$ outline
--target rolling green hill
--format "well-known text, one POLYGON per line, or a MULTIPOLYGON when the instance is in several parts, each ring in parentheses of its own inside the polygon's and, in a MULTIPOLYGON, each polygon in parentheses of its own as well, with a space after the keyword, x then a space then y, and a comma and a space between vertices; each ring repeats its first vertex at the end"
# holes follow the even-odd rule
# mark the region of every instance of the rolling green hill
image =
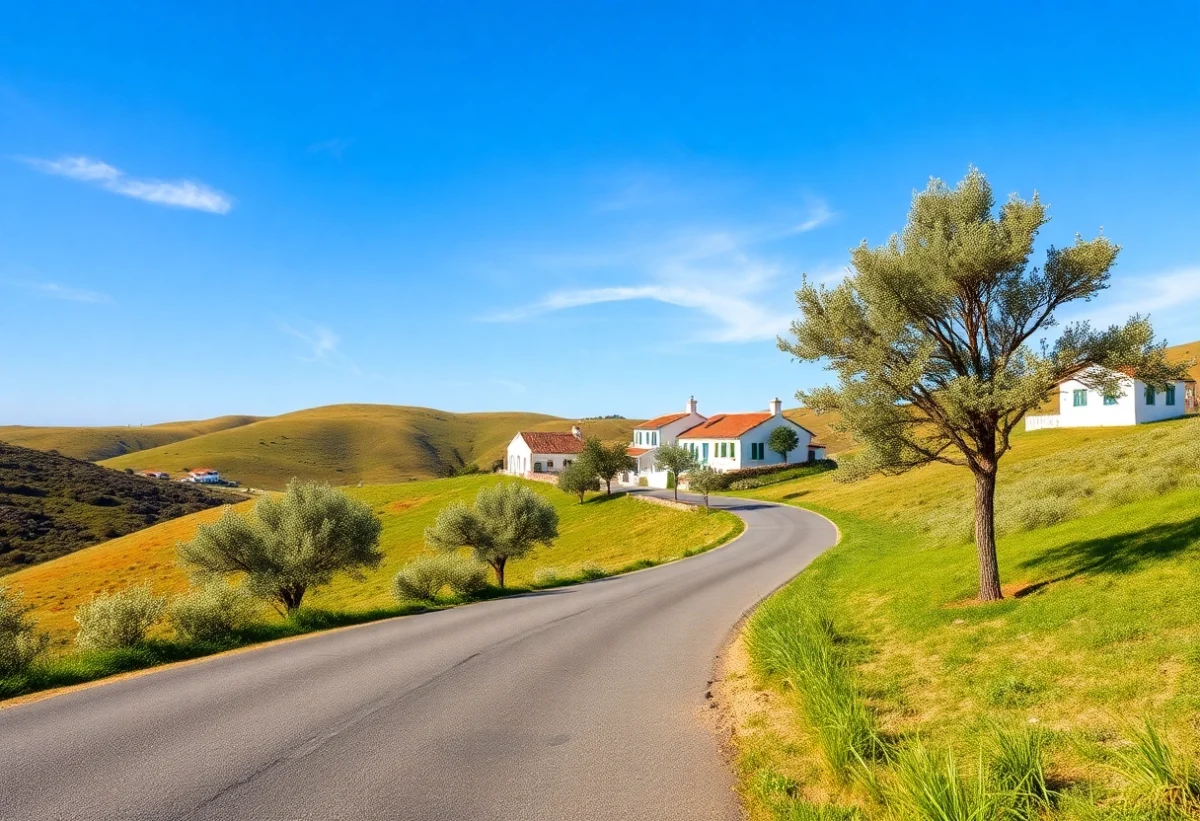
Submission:
POLYGON ((1046 766, 1062 796, 1037 819, 1136 819, 1197 817, 1165 813, 1123 757, 1144 720, 1158 727, 1181 768, 1200 764, 1194 729, 1200 701, 1200 490, 1200 418, 1192 417, 1133 427, 1060 429, 1018 434, 1001 467, 996 503, 1000 566, 1006 601, 977 604, 977 573, 971 535, 973 484, 967 469, 934 464, 902 475, 839 483, 836 471, 736 494, 808 507, 832 518, 843 539, 759 610, 749 625, 752 638, 724 700, 745 706, 735 721, 742 786, 754 819, 836 818, 893 819, 887 807, 914 786, 903 755, 916 737, 937 754, 952 750, 968 783, 988 761, 998 726, 1011 733, 1044 732, 1046 766), (820 705, 787 682, 788 672, 762 680, 768 636, 777 631, 834 638, 833 651, 846 666, 856 699, 891 751, 848 785, 830 762, 820 705), (811 610, 819 616, 809 623, 796 615, 811 610))
MULTIPOLYGON (((103 461, 108 467, 163 470, 178 476, 185 468, 212 467, 241 484, 259 488, 280 489, 293 477, 325 480, 337 485, 386 483, 445 476, 473 462, 486 472, 503 454, 508 443, 518 430, 568 430, 573 421, 541 414, 506 412, 461 414, 416 407, 376 405, 333 405, 281 415, 103 461)), ((606 419, 580 423, 585 434, 609 440, 629 441, 634 420, 606 419)))
POLYGON ((0 442, 46 451, 54 450, 65 456, 88 461, 98 461, 252 423, 261 417, 231 415, 200 421, 185 421, 143 426, 68 427, 0 426, 0 442))

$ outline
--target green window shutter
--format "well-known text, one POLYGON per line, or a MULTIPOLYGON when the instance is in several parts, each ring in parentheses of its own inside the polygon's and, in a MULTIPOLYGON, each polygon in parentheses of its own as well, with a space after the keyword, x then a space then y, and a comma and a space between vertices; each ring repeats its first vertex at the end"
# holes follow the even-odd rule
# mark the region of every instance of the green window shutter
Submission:
POLYGON ((736 443, 730 443, 730 455, 729 453, 731 459, 736 459, 736 443))
POLYGON ((1147 405, 1155 405, 1155 389, 1151 386, 1146 386, 1145 391, 1145 397, 1147 405))
POLYGON ((1165 405, 1175 405, 1176 401, 1176 389, 1174 385, 1171 385, 1166 388, 1166 398, 1165 405))
POLYGON ((1087 405, 1087 390, 1074 390, 1073 395, 1073 405, 1076 407, 1082 407, 1087 405))

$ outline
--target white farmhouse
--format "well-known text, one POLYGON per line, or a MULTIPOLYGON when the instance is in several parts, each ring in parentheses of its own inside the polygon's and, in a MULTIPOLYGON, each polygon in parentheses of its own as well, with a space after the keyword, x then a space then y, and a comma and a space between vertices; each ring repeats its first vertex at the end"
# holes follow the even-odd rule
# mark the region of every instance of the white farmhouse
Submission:
POLYGON ((1075 427, 1122 426, 1163 420, 1183 416, 1194 393, 1194 381, 1180 380, 1168 385, 1165 390, 1157 390, 1130 375, 1124 375, 1120 381, 1121 389, 1119 395, 1105 395, 1073 378, 1059 384, 1059 414, 1026 416, 1026 431, 1032 431, 1050 428, 1075 427))
POLYGON ((826 450, 806 428, 786 418, 782 413, 780 399, 770 401, 768 412, 718 414, 706 418, 697 413, 695 398, 690 398, 684 413, 658 417, 640 425, 634 431, 634 440, 627 452, 637 460, 637 470, 620 478, 626 484, 636 484, 643 478, 650 487, 666 488, 669 474, 654 468, 655 450, 662 445, 678 443, 690 448, 699 462, 721 472, 784 463, 784 457, 770 449, 767 443, 772 431, 779 427, 788 427, 795 431, 799 440, 797 448, 788 455, 788 462, 801 462, 825 458, 826 450))
POLYGON ((221 483, 221 476, 217 470, 209 468, 198 468, 190 471, 188 475, 183 481, 205 484, 217 484, 221 483))
POLYGON ((515 475, 557 473, 568 467, 583 449, 583 439, 579 426, 573 426, 570 432, 552 432, 530 431, 518 432, 509 445, 507 451, 506 472, 515 475))

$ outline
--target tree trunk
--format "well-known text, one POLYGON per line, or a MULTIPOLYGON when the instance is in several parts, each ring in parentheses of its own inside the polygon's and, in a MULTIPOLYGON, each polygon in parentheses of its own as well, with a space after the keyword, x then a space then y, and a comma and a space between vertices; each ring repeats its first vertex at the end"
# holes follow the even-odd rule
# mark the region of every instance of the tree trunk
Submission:
POLYGON ((289 616, 295 613, 300 607, 306 588, 302 586, 294 585, 279 590, 280 599, 284 605, 289 616))
POLYGON ((679 479, 678 474, 675 474, 674 483, 673 481, 674 500, 678 503, 678 489, 679 479))
POLYGON ((491 563, 496 575, 498 585, 501 589, 505 589, 505 569, 506 559, 499 559, 491 563))
POLYGON ((605 478, 606 488, 606 495, 611 496, 611 478, 605 478))
POLYGON ((996 480, 996 473, 993 469, 975 472, 975 539, 978 559, 980 588, 979 597, 981 601, 997 601, 1003 598, 1000 583, 994 524, 994 507, 996 480))

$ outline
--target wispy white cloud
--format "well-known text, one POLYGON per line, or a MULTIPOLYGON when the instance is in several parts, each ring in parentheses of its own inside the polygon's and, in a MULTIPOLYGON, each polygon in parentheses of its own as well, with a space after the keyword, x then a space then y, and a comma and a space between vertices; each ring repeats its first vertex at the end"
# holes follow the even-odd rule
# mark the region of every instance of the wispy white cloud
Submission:
POLYGON ((806 233, 824 225, 834 218, 835 214, 824 201, 818 200, 811 205, 807 216, 800 222, 793 226, 789 233, 793 234, 806 233))
POLYGON ((203 183, 191 180, 178 180, 170 181, 131 177, 122 170, 102 161, 80 156, 68 156, 53 160, 34 158, 21 158, 25 163, 41 172, 99 186, 110 192, 159 205, 189 209, 225 215, 232 209, 233 201, 228 195, 203 183))
POLYGON ((105 303, 113 301, 110 296, 100 292, 75 288, 54 283, 36 283, 29 286, 41 295, 51 298, 68 301, 88 303, 105 303))
POLYGON ((307 150, 312 153, 326 153, 338 159, 342 157, 343 153, 355 143, 355 139, 345 138, 334 138, 309 145, 307 150))
POLYGON ((302 362, 322 364, 327 366, 344 368, 357 375, 363 374, 358 365, 340 350, 341 340, 339 335, 327 326, 320 324, 309 324, 304 328, 299 328, 292 324, 281 320, 277 320, 277 327, 284 334, 300 341, 306 349, 306 354, 298 358, 302 362))
POLYGON ((1179 342, 1188 341, 1200 335, 1194 317, 1200 304, 1200 266, 1190 266, 1155 274, 1115 277, 1109 290, 1089 304, 1079 304, 1061 318, 1067 321, 1089 320, 1094 326, 1105 326, 1122 323, 1134 314, 1150 315, 1157 325, 1187 325, 1193 334, 1186 339, 1174 340, 1179 342))
POLYGON ((528 390, 525 384, 512 380, 500 378, 492 378, 488 380, 489 384, 508 389, 512 394, 524 394, 528 390))

